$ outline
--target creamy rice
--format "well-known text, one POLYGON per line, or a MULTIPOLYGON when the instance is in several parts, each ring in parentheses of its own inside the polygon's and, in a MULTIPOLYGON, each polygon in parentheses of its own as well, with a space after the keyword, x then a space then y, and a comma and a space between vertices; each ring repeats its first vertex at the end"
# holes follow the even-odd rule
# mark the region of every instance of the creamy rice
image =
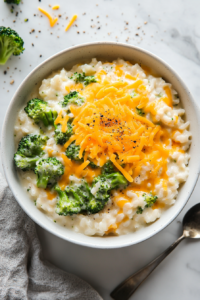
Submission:
MULTIPOLYGON (((120 235, 133 232, 160 218, 163 212, 175 203, 180 184, 187 180, 189 169, 188 164, 190 156, 187 152, 191 142, 191 134, 188 130, 189 122, 182 119, 185 111, 181 106, 177 93, 170 84, 165 82, 162 78, 153 76, 149 70, 137 64, 133 65, 120 59, 110 63, 104 63, 94 58, 89 64, 75 65, 69 72, 64 69, 54 73, 48 78, 43 80, 39 90, 39 98, 47 101, 49 106, 59 113, 63 110, 59 103, 63 101, 63 97, 72 90, 77 90, 86 98, 86 102, 91 96, 90 88, 100 90, 100 85, 107 80, 111 84, 121 82, 131 85, 141 79, 140 85, 135 88, 130 88, 129 94, 140 94, 145 92, 146 102, 144 106, 140 102, 140 106, 145 112, 145 118, 159 128, 152 141, 152 148, 157 145, 164 145, 164 154, 158 151, 157 158, 147 161, 138 168, 136 164, 132 170, 130 164, 125 168, 132 180, 126 189, 113 191, 110 199, 102 211, 95 214, 85 215, 81 214, 69 216, 60 216, 55 211, 57 196, 55 192, 38 188, 36 184, 36 176, 33 171, 18 171, 22 186, 27 192, 30 198, 35 201, 37 208, 43 211, 53 221, 86 235, 103 235, 113 233, 120 235), (93 75, 97 78, 97 83, 92 83, 86 87, 80 84, 76 84, 71 78, 75 72, 81 73, 85 72, 86 76, 93 75), (146 207, 145 195, 152 194, 157 196, 156 202, 151 207, 146 207), (150 175, 156 170, 155 176, 150 175), (138 213, 139 207, 142 213, 138 213)), ((23 107, 18 114, 15 126, 15 137, 16 147, 23 136, 33 133, 40 134, 41 129, 25 112, 23 107)), ((56 144, 54 138, 54 127, 50 126, 43 130, 49 138, 46 145, 44 158, 51 156, 56 157, 66 167, 63 157, 65 153, 64 147, 56 144)), ((84 177, 89 183, 100 174, 99 170, 89 170, 87 166, 82 174, 78 176, 76 170, 72 168, 69 180, 73 183, 79 184, 80 177, 84 177)), ((97 188, 93 187, 91 193, 95 194, 97 188)), ((144 146, 142 156, 147 155, 144 146)), ((74 113, 70 112, 70 118, 74 113)))

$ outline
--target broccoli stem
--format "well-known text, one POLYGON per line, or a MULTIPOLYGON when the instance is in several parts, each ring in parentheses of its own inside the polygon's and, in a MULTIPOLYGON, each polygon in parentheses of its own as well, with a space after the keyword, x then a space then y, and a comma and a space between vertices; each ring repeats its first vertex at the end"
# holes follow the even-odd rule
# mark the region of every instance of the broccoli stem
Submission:
POLYGON ((52 112, 50 111, 48 112, 46 112, 46 117, 49 123, 49 124, 53 125, 54 121, 52 116, 52 112))
POLYGON ((45 114, 46 113, 43 113, 41 119, 45 126, 47 127, 49 124, 49 122, 45 114))
POLYGON ((13 47, 11 47, 10 48, 9 43, 8 41, 9 40, 1 38, 3 39, 0 39, 0 65, 4 65, 12 54, 13 52, 13 47))
POLYGON ((56 119, 58 114, 57 115, 57 111, 52 111, 53 117, 53 125, 55 120, 56 119))
POLYGON ((56 187, 55 185, 54 190, 57 191, 59 198, 63 201, 68 201, 69 200, 66 193, 63 191, 57 186, 56 187))
POLYGON ((37 186, 40 188, 42 188, 46 189, 48 183, 48 179, 49 179, 47 175, 46 177, 43 175, 39 176, 38 176, 37 182, 37 186))

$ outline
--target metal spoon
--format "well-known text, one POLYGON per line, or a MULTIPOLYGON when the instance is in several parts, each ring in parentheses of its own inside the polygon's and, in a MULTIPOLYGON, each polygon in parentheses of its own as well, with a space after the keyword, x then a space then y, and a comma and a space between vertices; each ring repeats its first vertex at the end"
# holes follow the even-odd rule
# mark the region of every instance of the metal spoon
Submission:
POLYGON ((200 238, 200 203, 198 203, 189 210, 185 215, 183 219, 183 232, 182 236, 177 239, 170 247, 150 263, 146 266, 128 278, 115 288, 110 294, 113 299, 118 300, 126 300, 130 298, 130 297, 142 283, 152 272, 164 259, 166 257, 170 254, 183 239, 188 238, 200 238))

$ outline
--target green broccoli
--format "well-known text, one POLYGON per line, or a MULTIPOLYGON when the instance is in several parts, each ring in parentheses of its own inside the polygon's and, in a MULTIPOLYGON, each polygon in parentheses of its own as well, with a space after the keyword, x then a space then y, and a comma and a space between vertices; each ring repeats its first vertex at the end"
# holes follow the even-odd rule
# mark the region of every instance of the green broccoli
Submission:
POLYGON ((110 193, 112 189, 123 188, 125 188, 127 184, 127 181, 123 175, 118 172, 113 173, 105 175, 105 174, 99 176, 94 179, 91 192, 93 193, 94 197, 89 200, 87 206, 87 211, 92 214, 96 213, 103 209, 105 205, 108 201, 110 198, 110 193))
POLYGON ((64 173, 64 167, 60 161, 56 158, 54 157, 50 157, 46 159, 42 159, 38 161, 35 170, 35 172, 37 176, 37 186, 44 189, 48 186, 46 185, 52 185, 56 183, 60 176, 62 176, 64 173))
POLYGON ((87 210, 89 214, 95 214, 101 211, 105 206, 109 199, 109 196, 108 199, 104 201, 97 199, 93 197, 93 198, 90 199, 87 205, 87 210))
POLYGON ((31 134, 22 138, 19 144, 18 148, 18 152, 28 157, 39 156, 42 154, 44 154, 43 147, 44 146, 45 146, 48 139, 48 137, 47 136, 43 136, 31 134))
POLYGON ((70 200, 67 195, 65 191, 63 191, 58 187, 60 186, 55 186, 54 188, 57 192, 58 193, 59 201, 57 202, 56 213, 60 215, 65 215, 63 216, 71 215, 75 213, 79 213, 80 212, 80 208, 79 201, 70 201, 70 200))
POLYGON ((110 179, 109 181, 107 178, 107 176, 101 175, 97 177, 93 180, 92 186, 92 190, 91 190, 94 195, 96 199, 98 199, 102 201, 106 201, 107 202, 109 198, 110 197, 109 192, 111 189, 110 179), (92 191, 97 190, 94 192, 92 191))
POLYGON ((66 150, 65 154, 66 154, 67 157, 71 159, 76 161, 83 162, 83 158, 80 159, 79 156, 80 147, 79 145, 75 145, 75 143, 74 142, 70 144, 66 150))
POLYGON ((108 161, 103 165, 102 170, 102 174, 110 174, 116 172, 116 169, 114 165, 111 161, 108 161))
POLYGON ((94 77, 96 76, 91 75, 93 76, 86 76, 84 72, 82 74, 80 73, 75 72, 73 76, 69 79, 73 79, 76 83, 81 82, 83 82, 86 86, 90 84, 91 83, 97 82, 96 78, 94 77))
POLYGON ((67 130, 66 132, 62 132, 61 130, 61 126, 60 124, 56 125, 55 126, 56 130, 55 131, 54 140, 55 138, 56 144, 64 145, 62 144, 64 144, 68 141, 71 136, 73 132, 73 128, 70 121, 69 123, 68 121, 67 126, 67 130))
POLYGON ((121 173, 117 172, 107 175, 106 176, 107 180, 110 181, 110 189, 126 188, 124 187, 126 187, 128 183, 126 179, 121 173))
POLYGON ((91 75, 93 76, 86 76, 84 80, 84 82, 85 86, 89 85, 91 83, 96 83, 97 81, 95 77, 96 76, 91 75))
MULTIPOLYGON (((98 166, 94 163, 94 162, 90 161, 89 166, 90 167, 93 169, 96 169, 100 167, 98 166)), ((89 159, 88 158, 88 160, 89 160, 89 159)))
POLYGON ((83 97, 80 97, 78 92, 77 91, 73 91, 68 94, 64 96, 64 101, 62 102, 62 106, 65 107, 70 104, 74 104, 78 106, 84 105, 82 104, 86 101, 85 100, 83 97))
POLYGON ((57 203, 56 213, 60 215, 64 215, 64 216, 76 214, 85 212, 86 210, 86 206, 88 199, 92 196, 90 192, 90 189, 86 182, 84 182, 80 185, 72 185, 68 186, 63 192, 57 185, 53 188, 57 191, 59 198, 59 199, 57 203))
POLYGON ((24 155, 17 152, 14 155, 14 160, 16 167, 24 171, 30 170, 34 170, 34 169, 39 158, 37 157, 27 157, 24 155))
POLYGON ((136 107, 136 110, 137 114, 141 116, 145 115, 145 111, 144 113, 143 109, 140 109, 136 107))
POLYGON ((147 196, 144 192, 143 197, 146 199, 144 199, 147 204, 145 206, 146 208, 150 207, 155 203, 158 198, 157 196, 153 196, 152 194, 148 195, 147 196))
POLYGON ((142 214, 143 212, 143 210, 141 206, 138 206, 137 209, 136 214, 142 214))
POLYGON ((69 78, 75 81, 76 83, 80 82, 84 82, 85 77, 85 73, 83 71, 83 74, 75 72, 73 76, 69 78))
POLYGON ((23 47, 24 43, 23 39, 17 34, 17 32, 8 27, 0 26, 0 65, 4 65, 7 61, 11 55, 17 56, 23 53, 24 49, 23 47))
POLYGON ((36 163, 39 159, 44 153, 43 149, 42 149, 49 137, 31 134, 22 138, 18 146, 18 149, 14 156, 14 161, 16 166, 24 171, 28 170, 32 170, 36 167, 36 163))
POLYGON ((17 5, 22 1, 20 0, 5 0, 3 1, 9 4, 17 4, 17 5))
POLYGON ((102 210, 110 198, 110 194, 112 189, 119 188, 124 188, 127 184, 127 182, 123 175, 117 172, 112 174, 106 175, 101 175, 95 178, 92 185, 91 189, 86 182, 83 182, 79 185, 69 185, 63 192, 57 185, 53 188, 58 192, 59 199, 57 203, 56 213, 60 215, 71 215, 81 213, 95 214, 102 210))
POLYGON ((87 204, 87 209, 88 213, 93 214, 97 213, 102 210, 108 201, 110 197, 110 184, 108 183, 107 182, 105 178, 101 177, 101 175, 97 177, 96 177, 94 181, 93 182, 93 189, 91 189, 91 193, 92 192, 94 197, 90 198, 90 199, 87 204), (95 192, 93 191, 96 190, 95 192))
MULTIPOLYGON (((70 144, 66 150, 65 155, 66 153, 66 156, 72 160, 74 160, 78 162, 83 162, 84 160, 83 158, 79 158, 80 147, 79 145, 75 145, 75 143, 74 142, 70 144)), ((98 167, 95 163, 91 161, 89 165, 90 167, 94 169, 98 168, 98 167)), ((83 152, 83 157, 85 153, 86 152, 83 152)))
POLYGON ((45 125, 44 126, 54 125, 54 122, 57 116, 57 112, 55 111, 51 111, 49 107, 47 102, 37 98, 34 98, 28 102, 26 107, 24 109, 25 111, 28 115, 31 118, 37 123, 41 122, 45 125))

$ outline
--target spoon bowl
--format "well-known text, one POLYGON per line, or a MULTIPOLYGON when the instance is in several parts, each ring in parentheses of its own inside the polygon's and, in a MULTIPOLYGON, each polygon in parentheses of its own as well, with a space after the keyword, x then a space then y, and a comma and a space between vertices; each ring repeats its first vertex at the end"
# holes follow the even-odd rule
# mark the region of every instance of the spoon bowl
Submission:
POLYGON ((185 215, 183 219, 183 233, 184 237, 189 238, 200 238, 200 203, 198 203, 189 210, 185 215))

